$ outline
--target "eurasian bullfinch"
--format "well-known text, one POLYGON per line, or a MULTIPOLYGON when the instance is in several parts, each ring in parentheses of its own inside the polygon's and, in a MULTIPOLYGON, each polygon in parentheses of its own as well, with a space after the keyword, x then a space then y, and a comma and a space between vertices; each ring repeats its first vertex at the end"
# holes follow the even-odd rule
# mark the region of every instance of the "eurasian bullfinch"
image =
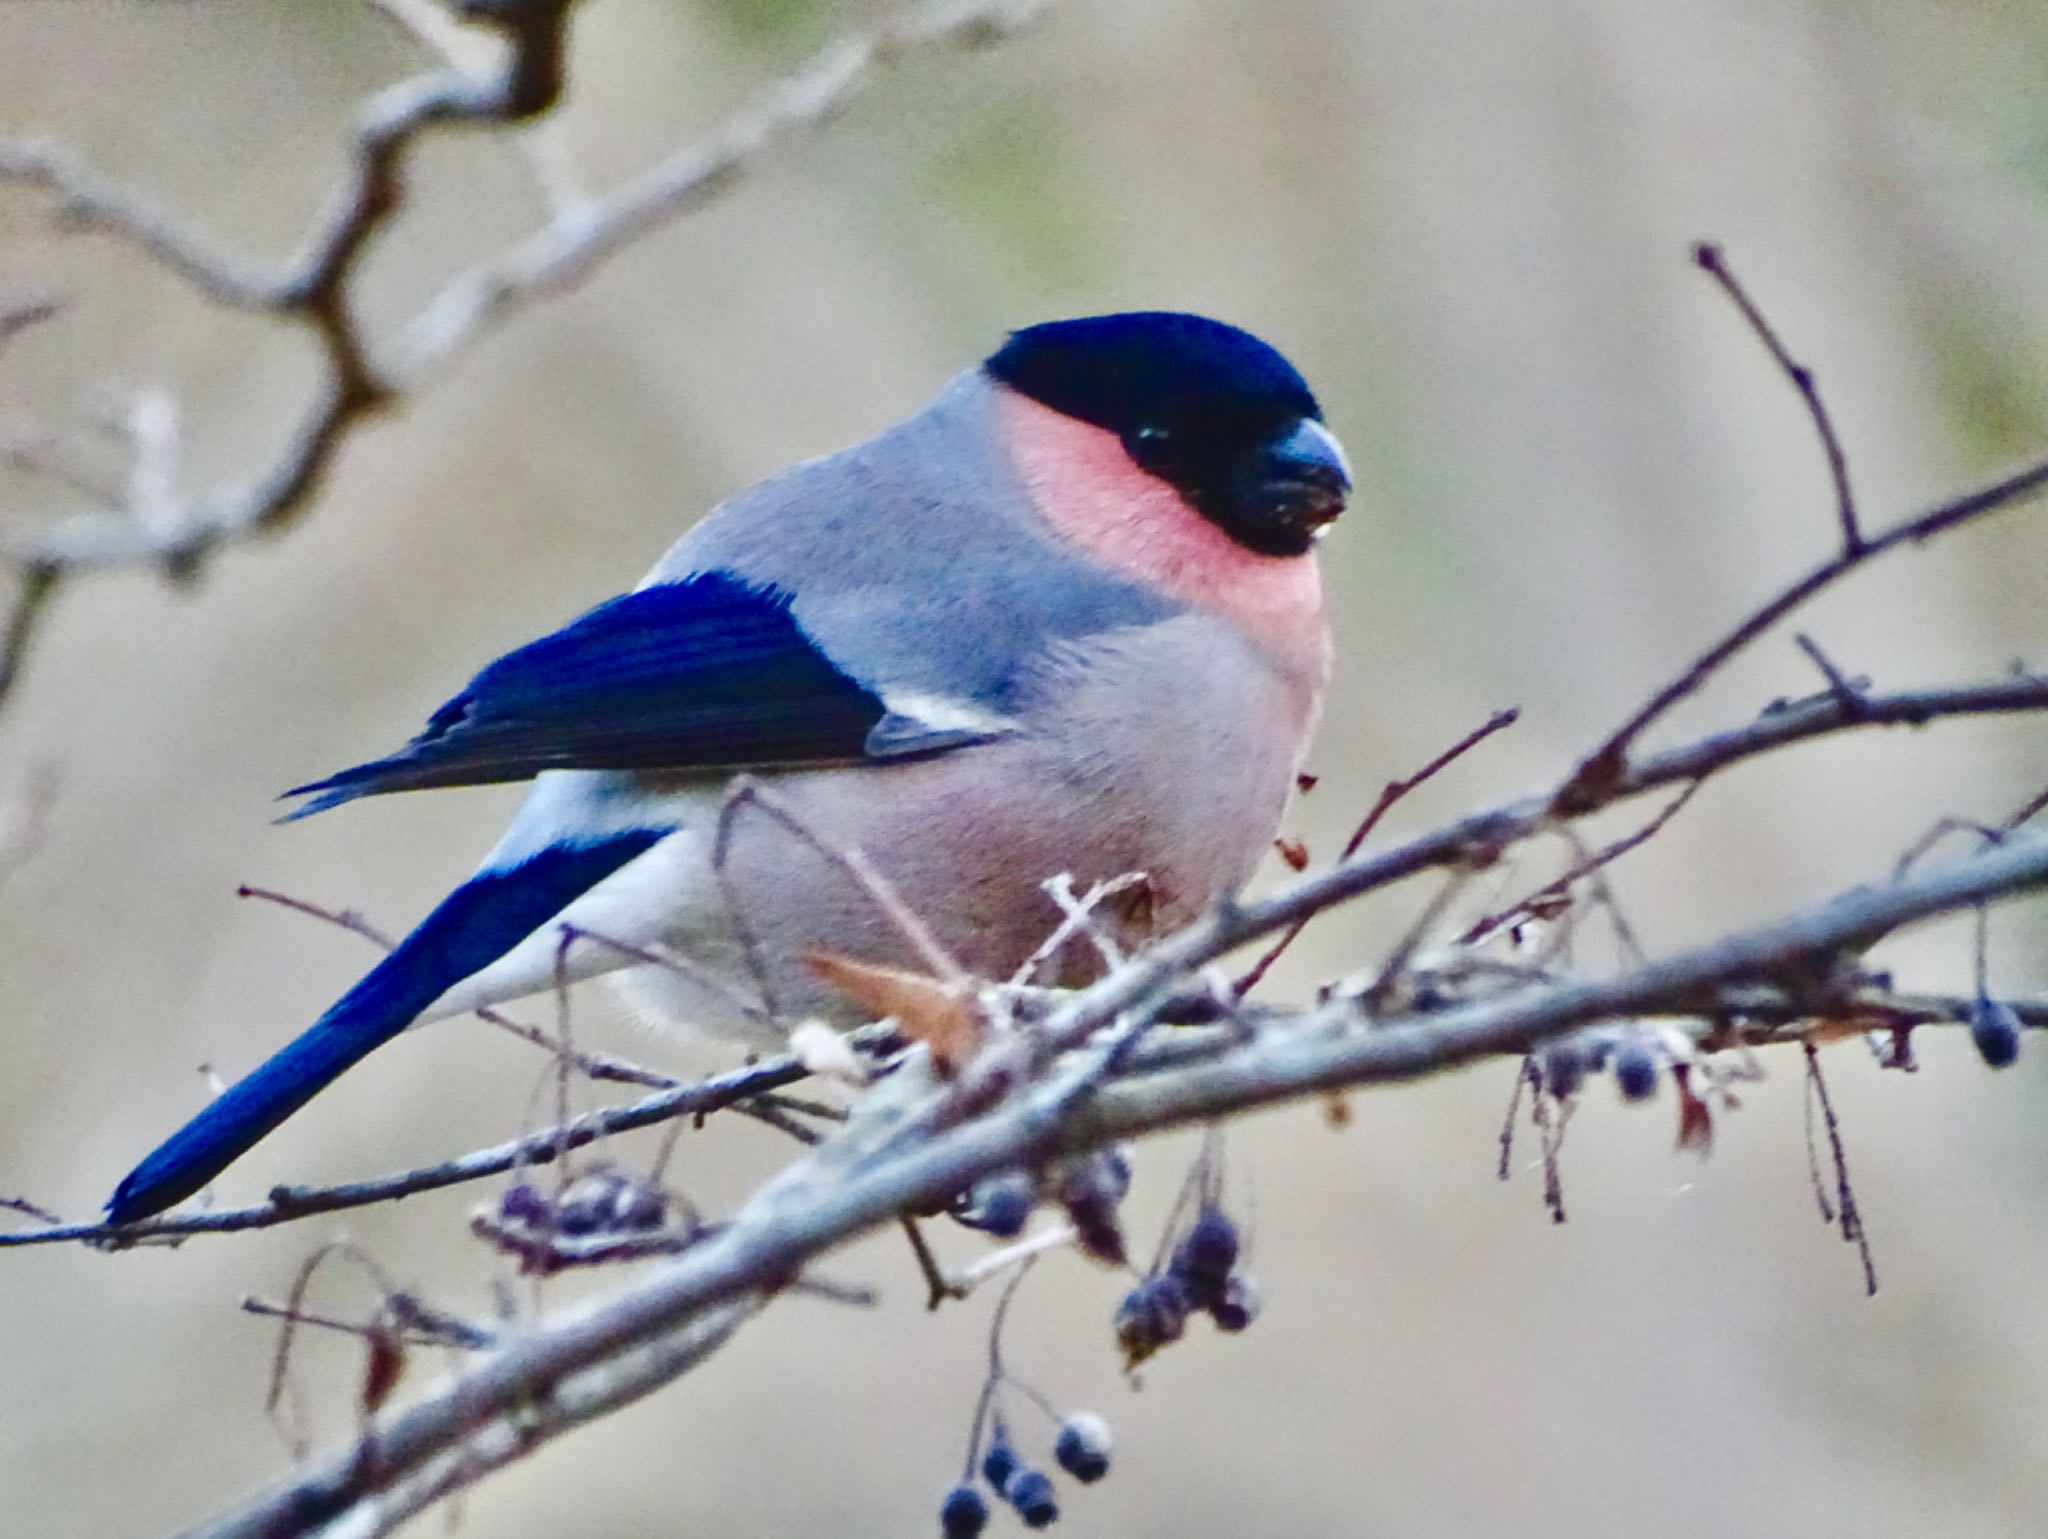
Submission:
MULTIPOLYGON (((1061 917, 1040 884, 1063 871, 1082 884, 1142 871, 1142 897, 1113 916, 1129 946, 1175 928, 1247 879, 1275 833, 1318 712, 1331 656, 1314 546, 1350 491, 1348 464, 1306 383, 1276 351, 1242 330, 1193 315, 1149 311, 1056 322, 1021 330, 914 416, 864 443, 785 471, 718 506, 664 556, 641 586, 487 665, 398 752, 298 788, 298 816, 395 790, 533 780, 522 809, 485 863, 307 1031, 221 1095, 123 1179, 107 1207, 112 1222, 136 1221, 193 1194, 348 1068, 411 1025, 546 990, 557 977, 615 973, 645 1010, 692 1028, 768 1043, 779 1020, 858 1021, 861 1007, 826 985, 807 960, 822 951, 887 965, 919 965, 873 895, 771 818, 737 816, 722 871, 711 857, 720 808, 736 771, 767 777, 783 803, 826 840, 861 851, 966 969, 1007 978, 1061 917), (691 973, 647 965, 594 940, 563 947, 562 927, 687 957, 691 973)), ((1084 982, 1100 963, 1078 943, 1054 959, 1055 981, 1084 982)))

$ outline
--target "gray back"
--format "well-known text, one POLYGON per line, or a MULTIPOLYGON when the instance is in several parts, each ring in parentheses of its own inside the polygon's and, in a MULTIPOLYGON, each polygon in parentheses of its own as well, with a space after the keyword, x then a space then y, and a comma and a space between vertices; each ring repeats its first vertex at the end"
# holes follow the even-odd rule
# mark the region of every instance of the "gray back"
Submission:
POLYGON ((955 378, 928 408, 870 440, 782 472, 722 503, 663 557, 649 583, 716 569, 795 593, 794 614, 810 635, 864 683, 970 699, 1001 710, 1029 664, 1057 643, 1169 618, 1181 608, 1059 545, 1034 506, 1001 439, 994 382, 977 369, 955 378))

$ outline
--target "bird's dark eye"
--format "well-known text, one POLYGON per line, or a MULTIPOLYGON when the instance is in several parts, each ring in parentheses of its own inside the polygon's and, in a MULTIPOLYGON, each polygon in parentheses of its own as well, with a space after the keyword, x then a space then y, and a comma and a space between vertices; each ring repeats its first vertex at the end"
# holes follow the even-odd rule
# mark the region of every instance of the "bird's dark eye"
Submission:
POLYGON ((1175 458, 1177 446, 1172 431, 1164 426, 1148 425, 1133 430, 1125 439, 1127 451, 1138 465, 1155 473, 1163 471, 1175 458))

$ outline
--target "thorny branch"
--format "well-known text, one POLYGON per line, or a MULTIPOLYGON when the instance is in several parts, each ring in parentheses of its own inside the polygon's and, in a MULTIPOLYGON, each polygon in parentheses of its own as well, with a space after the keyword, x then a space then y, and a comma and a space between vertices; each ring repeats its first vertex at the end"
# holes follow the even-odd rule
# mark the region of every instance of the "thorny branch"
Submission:
POLYGON ((510 250, 456 276, 412 319, 383 340, 369 335, 359 310, 361 269, 408 203, 408 160, 421 137, 437 126, 526 124, 553 109, 564 91, 571 0, 462 0, 460 15, 496 33, 502 45, 494 70, 476 70, 408 5, 382 6, 414 29, 447 62, 373 95, 356 114, 349 174, 295 259, 273 273, 211 248, 176 216, 118 185, 61 143, 40 139, 0 141, 0 178, 46 189, 67 219, 123 239, 214 303, 275 318, 309 332, 319 345, 323 378, 274 460, 246 482, 180 495, 176 444, 130 446, 165 497, 153 508, 126 494, 115 504, 70 515, 39 531, 4 535, 0 555, 13 569, 12 592, 0 617, 0 703, 4 699, 60 585, 79 574, 112 568, 154 567, 170 580, 189 580, 224 545, 281 528, 305 510, 356 428, 419 390, 429 377, 520 308, 575 286, 619 251, 731 190, 758 159, 784 140, 836 118, 884 66, 916 53, 981 46, 1002 40, 1032 21, 1051 0, 920 0, 835 44, 741 109, 703 142, 679 149, 607 193, 586 196, 550 184, 548 222, 510 250))

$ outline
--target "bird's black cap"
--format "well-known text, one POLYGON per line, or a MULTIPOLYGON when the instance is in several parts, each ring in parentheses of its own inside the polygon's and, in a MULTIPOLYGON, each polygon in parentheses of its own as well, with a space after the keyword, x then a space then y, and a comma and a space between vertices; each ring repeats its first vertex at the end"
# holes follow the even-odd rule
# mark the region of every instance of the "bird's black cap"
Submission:
POLYGON ((1176 487, 1197 509, 1246 547, 1271 555, 1300 555, 1341 507, 1350 482, 1340 449, 1320 427, 1302 432, 1303 423, 1321 423, 1321 407, 1301 375, 1277 350, 1240 328, 1193 314, 1147 310, 1052 322, 1015 331, 984 366, 996 380, 1060 413, 1117 434, 1136 463, 1176 487))
POLYGON ((1015 331, 987 363, 987 371, 1011 387, 1067 415, 1123 435, 1161 424, 1193 426, 1236 424, 1283 430, 1302 418, 1321 419, 1320 407, 1303 378, 1279 352, 1246 331, 1199 315, 1146 310, 1051 322, 1015 331))

